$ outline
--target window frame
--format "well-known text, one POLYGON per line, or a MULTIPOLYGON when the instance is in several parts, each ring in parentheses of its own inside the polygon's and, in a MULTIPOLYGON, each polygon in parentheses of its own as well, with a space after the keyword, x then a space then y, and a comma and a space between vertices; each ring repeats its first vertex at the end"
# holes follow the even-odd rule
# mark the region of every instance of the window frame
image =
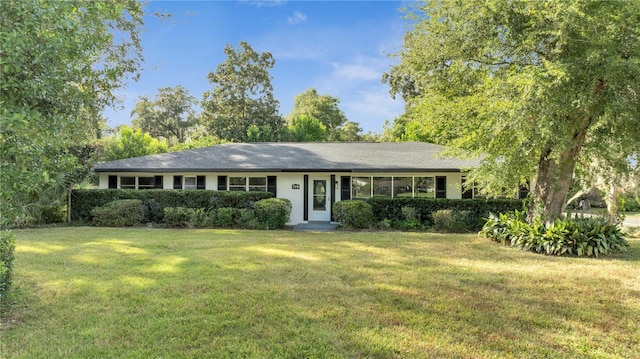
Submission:
POLYGON ((120 176, 119 181, 120 186, 118 187, 121 189, 137 189, 137 176, 120 176), (133 184, 123 184, 123 180, 126 180, 124 179, 128 180, 133 179, 133 184))

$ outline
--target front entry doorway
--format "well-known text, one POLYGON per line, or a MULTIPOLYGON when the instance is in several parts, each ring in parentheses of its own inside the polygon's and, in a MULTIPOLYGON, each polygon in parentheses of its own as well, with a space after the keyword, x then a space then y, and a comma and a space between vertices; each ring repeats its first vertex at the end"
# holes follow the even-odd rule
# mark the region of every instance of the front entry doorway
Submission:
POLYGON ((330 200, 332 187, 330 184, 330 177, 310 177, 309 182, 310 186, 308 195, 311 200, 309 202, 309 214, 310 212, 309 221, 331 221, 331 211, 330 200))

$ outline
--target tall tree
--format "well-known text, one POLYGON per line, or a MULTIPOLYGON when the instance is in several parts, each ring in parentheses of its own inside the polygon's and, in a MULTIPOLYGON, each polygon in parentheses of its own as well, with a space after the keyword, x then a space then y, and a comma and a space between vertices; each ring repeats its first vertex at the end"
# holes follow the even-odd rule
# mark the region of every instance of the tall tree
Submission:
POLYGON ((288 127, 290 132, 291 139, 296 142, 320 142, 324 141, 326 133, 326 126, 317 119, 304 115, 300 115, 292 119, 288 127))
POLYGON ((165 139, 172 145, 179 143, 184 143, 195 129, 197 125, 197 115, 195 109, 197 102, 195 98, 189 95, 188 91, 179 85, 175 87, 160 88, 154 99, 147 96, 141 96, 132 111, 132 123, 133 127, 138 128, 156 138, 165 139))
POLYGON ((276 133, 285 124, 279 113, 279 103, 273 96, 272 78, 268 71, 276 65, 273 56, 268 52, 259 53, 254 51, 248 43, 240 42, 237 49, 230 45, 225 46, 224 52, 227 57, 225 61, 218 65, 215 72, 210 72, 208 76, 209 81, 214 88, 204 93, 202 102, 203 112, 201 116, 201 124, 212 134, 223 140, 235 142, 247 142, 249 129, 253 124, 265 132, 276 133))
POLYGON ((413 29, 405 35, 403 49, 399 54, 400 62, 384 78, 391 86, 392 93, 403 95, 409 106, 407 114, 428 137, 484 157, 482 168, 472 172, 472 177, 493 194, 506 186, 515 186, 534 177, 529 213, 548 220, 561 215, 577 161, 581 157, 597 156, 602 163, 626 171, 629 167, 616 156, 609 156, 614 152, 627 154, 638 153, 640 140, 640 2, 578 0, 569 2, 560 0, 540 1, 461 1, 426 1, 419 4, 411 14, 413 29))
POLYGON ((168 152, 168 146, 166 140, 157 140, 148 133, 144 132, 140 129, 134 129, 128 126, 121 126, 115 134, 101 140, 102 148, 102 152, 100 156, 100 161, 109 161, 136 157, 161 153, 168 152))
POLYGON ((136 73, 142 59, 138 34, 142 24, 142 8, 140 2, 127 0, 107 1, 91 1, 5 0, 0 3, 0 225, 12 223, 25 214, 25 208, 37 200, 39 194, 54 184, 63 172, 73 172, 80 161, 68 148, 93 141, 103 124, 100 113, 104 107, 115 102, 114 90, 120 88, 129 76, 136 73))
POLYGON ((305 116, 319 120, 321 124, 325 126, 326 130, 325 136, 325 140, 330 141, 340 140, 341 134, 340 127, 344 125, 348 121, 343 111, 339 109, 339 99, 328 95, 319 95, 316 89, 311 88, 294 97, 294 105, 290 114, 285 118, 290 125, 294 120, 300 116, 305 116))

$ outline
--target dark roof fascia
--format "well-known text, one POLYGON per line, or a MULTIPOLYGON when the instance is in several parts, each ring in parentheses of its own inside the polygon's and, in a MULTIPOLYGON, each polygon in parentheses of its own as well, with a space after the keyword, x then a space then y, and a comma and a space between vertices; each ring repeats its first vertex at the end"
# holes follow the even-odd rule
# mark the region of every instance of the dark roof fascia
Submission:
POLYGON ((131 172, 154 173, 172 173, 195 172, 264 172, 283 172, 283 169, 259 169, 237 168, 227 168, 214 169, 204 168, 191 168, 169 169, 164 168, 160 169, 156 168, 122 168, 100 169, 95 168, 93 172, 131 172))
POLYGON ((377 169, 361 169, 353 170, 353 172, 358 173, 375 173, 379 172, 400 173, 414 173, 435 172, 454 173, 458 173, 469 172, 462 169, 454 168, 445 168, 441 169, 435 168, 419 169, 411 168, 401 169, 403 168, 397 169, 377 169))
POLYGON ((371 168, 363 169, 328 169, 324 168, 318 169, 259 169, 237 168, 222 168, 218 169, 196 168, 173 169, 141 168, 125 168, 99 169, 95 168, 93 172, 119 172, 130 173, 134 172, 149 173, 172 173, 195 172, 230 172, 234 173, 251 172, 272 172, 295 173, 311 172, 320 173, 340 172, 341 173, 347 172, 354 173, 416 173, 433 172, 456 173, 469 172, 463 169, 448 168, 442 169, 431 168, 427 169, 404 168, 396 169, 371 168))

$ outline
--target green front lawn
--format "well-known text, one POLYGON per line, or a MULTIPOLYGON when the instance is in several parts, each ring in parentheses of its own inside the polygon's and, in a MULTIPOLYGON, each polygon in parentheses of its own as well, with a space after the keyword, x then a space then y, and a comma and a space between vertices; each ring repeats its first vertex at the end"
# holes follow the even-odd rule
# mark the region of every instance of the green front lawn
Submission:
POLYGON ((301 233, 288 231, 120 229, 76 227, 16 231, 15 282, 18 302, 0 329, 0 357, 13 358, 239 358, 625 358, 640 357, 640 240, 632 239, 629 251, 614 257, 597 259, 548 257, 505 247, 473 235, 445 235, 420 233, 372 232, 301 233))

